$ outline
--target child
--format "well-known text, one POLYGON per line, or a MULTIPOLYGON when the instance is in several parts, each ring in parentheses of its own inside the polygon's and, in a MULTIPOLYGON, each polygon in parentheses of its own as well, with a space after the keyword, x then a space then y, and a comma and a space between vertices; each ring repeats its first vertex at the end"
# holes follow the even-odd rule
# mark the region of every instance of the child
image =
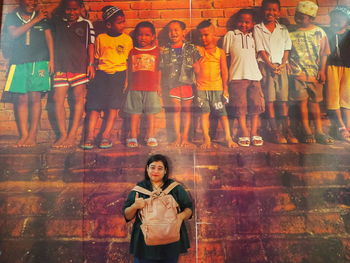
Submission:
POLYGON ((314 25, 313 21, 317 13, 318 7, 315 3, 308 1, 300 1, 296 9, 295 18, 297 29, 290 34, 293 46, 290 55, 290 64, 292 80, 291 95, 292 100, 298 101, 301 115, 301 120, 304 132, 303 143, 312 143, 333 144, 334 140, 323 131, 320 108, 319 104, 322 100, 323 86, 326 76, 326 62, 329 51, 329 46, 327 37, 324 31, 319 27, 314 25), (315 124, 315 135, 309 126, 309 110, 311 111, 315 124))
POLYGON ((88 112, 88 119, 87 136, 81 147, 84 149, 91 149, 94 147, 95 129, 100 111, 104 111, 107 119, 105 128, 101 135, 101 139, 99 143, 99 148, 106 149, 112 147, 112 143, 110 136, 115 120, 122 105, 123 97, 123 93, 125 86, 126 79, 127 61, 128 55, 133 46, 131 37, 124 33, 125 25, 125 16, 122 10, 113 6, 107 6, 102 9, 104 21, 107 29, 107 33, 99 34, 96 40, 96 48, 95 57, 98 61, 96 76, 89 86, 86 108, 88 112))
POLYGON ((89 20, 83 19, 80 15, 80 11, 83 5, 82 0, 62 0, 61 7, 63 11, 54 22, 55 30, 55 61, 54 92, 53 96, 55 107, 55 113, 60 136, 58 140, 53 145, 54 148, 68 148, 74 146, 78 127, 81 120, 84 109, 86 86, 87 82, 94 77, 94 39, 95 39, 93 26, 89 20), (74 105, 72 125, 68 133, 66 126, 66 113, 64 107, 64 103, 69 87, 72 87, 73 91, 74 105))
POLYGON ((288 30, 284 25, 279 24, 278 20, 280 13, 280 0, 264 0, 262 4, 263 22, 254 26, 254 36, 256 44, 256 49, 258 53, 258 57, 259 67, 263 76, 262 82, 263 86, 269 120, 272 132, 272 138, 275 143, 299 143, 289 128, 288 111, 288 79, 286 67, 288 60, 289 51, 291 50, 291 42, 288 30), (275 117, 275 107, 278 107, 282 121, 282 133, 277 125, 275 117))
POLYGON ((160 90, 159 49, 155 44, 156 32, 153 24, 147 21, 138 23, 135 29, 135 35, 137 46, 130 51, 128 62, 129 92, 128 90, 124 111, 131 115, 131 124, 130 137, 127 141, 127 147, 138 147, 138 142, 137 140, 141 114, 144 113, 147 115, 147 131, 146 138, 147 146, 154 147, 158 145, 155 135, 154 125, 155 123, 155 114, 160 112, 161 108, 160 101, 160 90))
POLYGON ((189 145, 188 136, 191 120, 191 109, 193 97, 192 85, 194 84, 194 77, 193 66, 200 58, 200 54, 194 45, 187 42, 185 42, 185 32, 186 26, 184 22, 178 20, 174 20, 168 23, 167 27, 170 43, 161 50, 161 57, 160 66, 162 73, 162 88, 168 92, 170 98, 170 102, 173 113, 173 120, 175 132, 175 140, 171 145, 185 147, 189 145), (181 119, 181 111, 183 116, 183 122, 181 119), (181 133, 181 122, 183 128, 181 133))
POLYGON ((350 21, 350 9, 344 6, 338 6, 330 13, 331 25, 328 36, 330 42, 331 52, 328 58, 327 76, 328 82, 326 93, 327 106, 329 114, 335 133, 336 138, 349 142, 350 142, 350 63, 350 30, 347 28, 350 21), (344 117, 344 121, 342 117, 342 113, 344 117))
POLYGON ((216 41, 214 35, 214 27, 209 20, 205 20, 197 26, 203 46, 198 48, 202 58, 195 67, 198 105, 201 112, 201 121, 204 139, 204 142, 201 146, 201 148, 211 148, 211 140, 209 134, 209 117, 211 110, 220 117, 221 123, 225 133, 225 139, 228 147, 231 148, 237 145, 232 140, 225 106, 225 102, 229 97, 227 84, 228 76, 228 72, 225 52, 216 46, 216 41))
POLYGON ((235 22, 235 30, 227 33, 224 38, 224 42, 223 46, 226 53, 229 57, 229 92, 230 96, 229 105, 232 109, 234 116, 238 117, 241 135, 238 139, 238 144, 244 147, 248 147, 251 143, 255 146, 263 146, 263 138, 257 134, 259 120, 259 116, 264 110, 264 99, 260 83, 262 76, 259 70, 256 58, 255 43, 252 34, 254 14, 253 10, 247 9, 242 9, 236 14, 237 18, 235 22), (249 132, 247 127, 246 118, 247 112, 250 116, 251 120, 251 131, 249 132))
POLYGON ((8 35, 12 51, 9 58, 10 68, 5 88, 5 90, 14 93, 16 98, 15 106, 18 116, 18 127, 20 134, 20 138, 15 145, 17 147, 32 147, 36 145, 37 132, 41 113, 41 92, 45 92, 50 90, 50 76, 53 72, 53 61, 54 57, 53 50, 53 40, 50 29, 45 21, 47 17, 47 12, 41 10, 35 11, 37 5, 36 1, 26 0, 20 0, 19 7, 13 12, 7 15, 4 26, 4 33, 8 35), (30 119, 30 124, 27 123, 30 119))

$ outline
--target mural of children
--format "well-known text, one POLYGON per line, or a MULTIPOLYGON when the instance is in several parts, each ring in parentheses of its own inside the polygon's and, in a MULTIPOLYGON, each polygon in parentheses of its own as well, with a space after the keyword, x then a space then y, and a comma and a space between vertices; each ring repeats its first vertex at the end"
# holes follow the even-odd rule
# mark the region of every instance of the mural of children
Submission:
POLYGON ((229 104, 234 116, 238 117, 241 135, 238 139, 238 145, 245 147, 252 145, 259 146, 263 146, 263 139, 258 134, 259 115, 264 112, 265 104, 260 82, 262 76, 259 70, 256 58, 255 42, 251 31, 254 25, 254 14, 253 10, 247 9, 241 9, 237 14, 237 18, 235 22, 235 30, 227 33, 224 38, 224 42, 223 46, 229 61, 229 91, 230 97, 229 104), (247 127, 246 114, 249 113, 251 120, 251 127, 250 134, 247 127))
POLYGON ((288 30, 284 25, 279 24, 278 19, 280 15, 280 0, 264 0, 262 3, 262 8, 263 22, 254 26, 254 35, 258 57, 259 67, 263 76, 262 84, 266 102, 266 109, 269 119, 272 135, 273 142, 278 143, 299 143, 289 128, 288 109, 288 78, 286 66, 288 62, 288 56, 292 46, 288 30), (278 107, 281 116, 282 124, 282 130, 278 127, 275 116, 275 107, 278 107))
POLYGON ((327 31, 331 49, 331 53, 328 58, 327 77, 328 82, 327 84, 326 95, 327 107, 334 131, 335 138, 349 142, 350 142, 350 30, 347 28, 350 21, 350 9, 344 6, 337 6, 330 14, 331 21, 330 26, 330 30, 327 31), (342 116, 342 114, 344 117, 344 121, 342 116))
POLYGON ((215 29, 210 20, 205 20, 197 26, 203 46, 198 48, 202 58, 195 65, 197 95, 196 99, 201 113, 201 124, 203 132, 204 141, 200 148, 211 148, 212 144, 209 134, 209 116, 211 111, 219 117, 225 133, 225 139, 228 147, 231 148, 237 145, 232 140, 230 133, 230 129, 226 111, 225 104, 229 97, 227 84, 228 76, 228 72, 225 52, 216 46, 216 40, 214 34, 215 29))
POLYGON ((147 115, 147 130, 145 139, 147 146, 154 147, 159 145, 155 136, 155 114, 161 112, 160 95, 161 95, 160 90, 159 49, 155 44, 156 33, 154 25, 146 20, 138 24, 135 29, 135 33, 137 46, 130 51, 128 62, 128 76, 129 80, 128 91, 124 111, 131 115, 131 121, 130 138, 127 139, 126 145, 129 147, 138 147, 139 145, 137 140, 141 114, 144 113, 147 115))
POLYGON ((107 33, 99 34, 96 40, 96 46, 95 57, 97 60, 97 67, 96 76, 89 86, 87 97, 87 102, 86 107, 88 114, 88 120, 87 135, 85 140, 81 146, 84 149, 91 149, 94 147, 95 129, 100 112, 104 111, 107 120, 99 144, 99 148, 106 149, 112 147, 113 143, 110 139, 110 134, 113 128, 119 110, 122 106, 123 91, 125 86, 126 79, 127 59, 129 52, 133 46, 131 37, 123 33, 125 26, 125 17, 122 10, 113 6, 106 6, 102 9, 103 13, 103 18, 107 29, 107 33))
POLYGON ((326 34, 321 28, 313 24, 313 21, 316 16, 319 7, 314 3, 309 1, 301 1, 297 6, 295 16, 297 27, 296 31, 289 33, 293 44, 290 54, 290 64, 292 80, 292 85, 290 90, 291 94, 291 99, 298 102, 301 115, 301 121, 304 132, 303 143, 312 143, 333 144, 334 140, 328 135, 324 133, 322 125, 320 107, 319 102, 323 101, 323 87, 326 77, 326 65, 327 55, 330 54, 328 40, 326 34), (315 125, 315 133, 313 133, 309 123, 309 111, 312 113, 315 125))
POLYGON ((175 140, 171 145, 178 146, 189 146, 188 136, 191 120, 191 109, 193 97, 194 97, 192 87, 194 80, 193 66, 200 58, 200 54, 194 45, 185 41, 185 32, 186 26, 184 22, 178 20, 174 20, 169 22, 167 27, 170 43, 161 50, 161 57, 160 66, 162 73, 162 89, 169 94, 171 106, 171 110, 173 114, 173 121, 175 132, 175 140), (181 133, 181 123, 183 128, 181 133), (183 117, 181 120, 181 112, 183 117))
POLYGON ((41 10, 35 11, 37 3, 32 0, 21 0, 17 9, 13 12, 7 15, 4 26, 4 34, 8 35, 11 44, 10 61, 10 68, 7 81, 5 86, 5 90, 15 94, 16 101, 15 108, 18 114, 18 119, 17 123, 20 134, 20 138, 15 145, 17 147, 32 147, 36 145, 37 132, 41 114, 41 93, 50 90, 50 73, 53 73, 53 61, 54 57, 53 50, 53 40, 51 31, 44 19, 47 19, 47 12, 41 10), (29 125, 28 120, 32 121, 29 125))
POLYGON ((80 0, 62 0, 60 7, 62 11, 54 21, 55 58, 55 62, 54 91, 53 97, 55 106, 55 114, 60 136, 58 140, 53 145, 54 148, 68 148, 74 146, 78 129, 84 110, 86 90, 86 83, 93 78, 95 73, 94 66, 94 49, 95 33, 91 22, 81 17, 81 9, 84 3, 80 0), (73 89, 74 106, 72 124, 68 133, 66 126, 66 113, 64 107, 64 103, 69 87, 73 89))

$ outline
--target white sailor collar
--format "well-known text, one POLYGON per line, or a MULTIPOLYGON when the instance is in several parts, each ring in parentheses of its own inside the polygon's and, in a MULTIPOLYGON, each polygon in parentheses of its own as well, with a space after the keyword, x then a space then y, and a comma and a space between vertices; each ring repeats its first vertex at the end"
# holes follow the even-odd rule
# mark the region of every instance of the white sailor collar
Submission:
MULTIPOLYGON (((266 33, 271 33, 266 27, 264 23, 262 22, 258 24, 256 24, 256 27, 260 29, 266 33)), ((286 29, 285 26, 281 25, 277 20, 276 23, 276 28, 279 28, 280 30, 284 30, 286 29)))
POLYGON ((245 35, 251 37, 252 36, 252 32, 247 33, 249 34, 244 34, 243 32, 238 29, 234 29, 233 31, 235 35, 240 35, 244 36, 245 35))

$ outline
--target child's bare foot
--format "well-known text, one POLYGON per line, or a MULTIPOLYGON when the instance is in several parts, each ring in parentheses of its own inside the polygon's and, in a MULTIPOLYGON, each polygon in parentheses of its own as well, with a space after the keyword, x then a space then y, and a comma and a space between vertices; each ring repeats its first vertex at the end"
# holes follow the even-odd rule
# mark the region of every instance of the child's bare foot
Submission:
POLYGON ((181 141, 181 145, 179 146, 184 147, 188 147, 192 145, 194 145, 187 140, 189 139, 182 139, 181 141))
POLYGON ((178 138, 177 139, 169 144, 171 146, 176 147, 180 147, 181 145, 181 140, 182 139, 178 138))
POLYGON ((37 145, 36 140, 37 139, 33 138, 28 137, 24 142, 21 147, 26 147, 30 148, 28 147, 33 147, 37 145))
POLYGON ((15 148, 19 147, 23 147, 25 140, 26 142, 27 137, 26 135, 26 137, 21 137, 14 145, 14 147, 17 147, 15 148))
POLYGON ((63 145, 67 138, 67 136, 61 136, 52 146, 52 148, 63 148, 63 145))
POLYGON ((212 144, 210 140, 205 140, 203 144, 200 145, 200 148, 203 149, 210 149, 212 146, 212 144))
POLYGON ((226 140, 227 144, 228 149, 229 148, 233 148, 239 146, 230 138, 226 140))
POLYGON ((62 147, 63 148, 71 148, 76 146, 75 139, 75 137, 67 137, 67 139, 63 142, 62 147))

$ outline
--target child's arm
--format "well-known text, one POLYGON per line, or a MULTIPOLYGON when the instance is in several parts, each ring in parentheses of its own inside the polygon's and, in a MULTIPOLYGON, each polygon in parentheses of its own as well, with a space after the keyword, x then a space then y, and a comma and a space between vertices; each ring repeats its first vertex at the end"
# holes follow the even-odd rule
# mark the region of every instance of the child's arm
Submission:
POLYGON ((159 69, 158 74, 158 79, 157 94, 161 97, 162 96, 161 81, 161 72, 159 69))
POLYGON ((89 60, 87 68, 87 74, 89 78, 89 79, 93 79, 95 75, 94 58, 95 51, 94 44, 90 43, 88 46, 88 60, 89 60))
POLYGON ((52 74, 54 73, 54 43, 51 31, 50 29, 46 29, 45 32, 45 36, 49 52, 49 63, 48 65, 49 73, 52 74))
POLYGON ((288 65, 289 51, 290 50, 286 50, 285 49, 284 54, 282 58, 282 63, 281 65, 277 67, 278 72, 279 71, 288 65))
POLYGON ((39 10, 38 13, 38 15, 29 22, 24 24, 23 25, 18 27, 14 26, 13 25, 8 27, 8 30, 12 38, 17 38, 28 31, 30 29, 36 24, 44 19, 46 19, 48 16, 48 12, 46 11, 39 10))
POLYGON ((228 88, 228 84, 227 86, 228 80, 228 69, 226 60, 226 56, 225 52, 221 49, 220 50, 221 54, 220 59, 220 64, 221 76, 223 84, 223 95, 226 99, 227 98, 229 97, 228 88))
POLYGON ((321 40, 320 46, 321 44, 320 53, 320 58, 319 69, 317 77, 317 79, 321 84, 325 83, 326 79, 326 66, 327 58, 330 53, 330 51, 328 39, 324 32, 324 36, 321 40))
POLYGON ((272 69, 274 72, 277 68, 277 66, 272 63, 271 62, 269 58, 269 57, 268 53, 264 50, 259 51, 258 53, 268 67, 272 69))

